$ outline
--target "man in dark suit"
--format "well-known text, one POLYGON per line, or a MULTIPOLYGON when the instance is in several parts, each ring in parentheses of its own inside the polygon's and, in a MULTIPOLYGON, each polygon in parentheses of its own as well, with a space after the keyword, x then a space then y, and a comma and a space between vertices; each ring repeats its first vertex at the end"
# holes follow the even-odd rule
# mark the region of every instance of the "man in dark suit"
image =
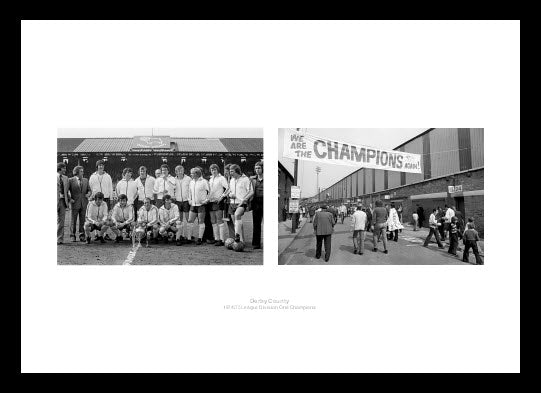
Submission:
POLYGON ((328 262, 330 257, 331 251, 331 237, 333 230, 333 228, 336 222, 334 218, 333 214, 327 211, 327 206, 323 205, 321 208, 321 211, 316 212, 313 223, 314 231, 316 238, 316 257, 318 260, 321 256, 322 246, 323 241, 325 244, 325 262, 328 262))
POLYGON ((62 162, 57 164, 57 245, 63 244, 64 234, 64 230, 66 210, 68 206, 69 202, 68 177, 65 175, 66 171, 66 165, 62 162))
POLYGON ((89 198, 92 192, 89 186, 88 179, 84 178, 84 170, 82 166, 76 166, 73 170, 74 176, 69 179, 69 185, 68 187, 70 195, 71 209, 71 216, 70 235, 72 242, 76 242, 77 224, 77 218, 79 221, 79 237, 80 241, 85 241, 85 235, 84 228, 85 216, 89 198))

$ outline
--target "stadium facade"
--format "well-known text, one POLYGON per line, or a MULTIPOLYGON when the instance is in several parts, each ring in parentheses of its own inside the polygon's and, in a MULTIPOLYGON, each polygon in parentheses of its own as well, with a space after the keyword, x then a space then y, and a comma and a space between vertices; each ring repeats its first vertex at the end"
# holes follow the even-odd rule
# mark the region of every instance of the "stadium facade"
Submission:
POLYGON ((238 164, 247 176, 254 175, 254 166, 256 162, 263 159, 263 138, 179 138, 167 136, 138 136, 131 138, 57 138, 57 162, 63 162, 67 164, 67 174, 72 177, 72 169, 78 165, 83 166, 87 178, 96 170, 95 165, 98 160, 106 160, 105 171, 111 175, 114 184, 122 178, 122 170, 126 167, 132 168, 134 178, 138 176, 138 168, 143 165, 147 167, 150 175, 154 176, 154 171, 165 163, 169 165, 170 171, 174 177, 174 168, 181 163, 184 167, 187 174, 192 167, 198 166, 202 167, 204 177, 210 177, 210 165, 214 163, 220 167, 222 175, 224 166, 228 164, 238 164))
POLYGON ((403 221, 410 222, 417 205, 422 206, 425 212, 425 223, 433 207, 454 206, 468 217, 473 217, 480 236, 484 236, 484 128, 430 128, 420 134, 396 147, 394 150, 422 155, 421 166, 422 174, 362 168, 345 177, 316 195, 317 199, 329 203, 363 204, 367 205, 379 199, 387 203, 394 202, 403 206, 403 221))
POLYGON ((287 210, 289 206, 289 202, 291 194, 291 187, 294 183, 294 179, 290 172, 278 161, 278 222, 285 221, 287 214, 284 214, 284 208, 287 210))

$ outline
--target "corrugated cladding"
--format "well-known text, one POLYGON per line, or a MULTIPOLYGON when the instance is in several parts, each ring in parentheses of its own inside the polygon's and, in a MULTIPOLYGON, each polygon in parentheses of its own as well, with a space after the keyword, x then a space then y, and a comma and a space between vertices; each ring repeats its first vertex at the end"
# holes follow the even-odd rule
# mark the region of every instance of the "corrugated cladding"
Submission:
POLYGON ((384 190, 384 170, 375 170, 375 192, 384 190))
POLYGON ((357 181, 358 177, 358 172, 359 171, 355 172, 351 175, 352 179, 352 191, 353 197, 355 197, 359 195, 358 185, 357 181))
POLYGON ((86 138, 80 144, 73 152, 80 153, 88 153, 97 152, 101 153, 114 152, 129 152, 132 147, 133 138, 86 138))
POLYGON ((365 193, 364 188, 364 180, 363 182, 364 176, 364 169, 362 169, 357 172, 357 178, 359 195, 363 195, 365 193))
POLYGON ((454 128, 436 128, 429 133, 430 137, 431 165, 431 176, 432 178, 451 174, 460 171, 460 166, 458 146, 458 129, 454 128))
POLYGON ((74 150, 86 139, 84 138, 57 138, 57 153, 69 153, 74 152, 74 150))
POLYGON ((472 150, 472 167, 475 168, 484 166, 484 128, 470 128, 470 138, 472 150))
POLYGON ((346 179, 346 190, 345 197, 347 198, 351 198, 351 176, 348 176, 346 179))
POLYGON ((178 150, 180 152, 198 152, 221 153, 225 153, 229 151, 219 138, 171 138, 171 141, 177 144, 178 150))
POLYGON ((252 152, 256 153, 263 152, 263 138, 220 138, 220 141, 227 150, 227 151, 241 153, 245 152, 247 153, 252 152))
MULTIPOLYGON (((410 153, 423 154, 423 147, 422 138, 418 138, 411 141, 404 146, 404 151, 410 153)), ((424 180, 424 174, 423 176, 424 170, 423 161, 421 158, 421 169, 423 173, 419 174, 413 173, 405 173, 406 183, 407 184, 424 180)))
POLYGON ((366 189, 366 193, 371 193, 376 191, 373 188, 373 170, 371 169, 365 169, 367 168, 364 169, 365 173, 366 189))
POLYGON ((400 172, 394 171, 388 171, 388 187, 391 188, 399 187, 400 185, 400 172))

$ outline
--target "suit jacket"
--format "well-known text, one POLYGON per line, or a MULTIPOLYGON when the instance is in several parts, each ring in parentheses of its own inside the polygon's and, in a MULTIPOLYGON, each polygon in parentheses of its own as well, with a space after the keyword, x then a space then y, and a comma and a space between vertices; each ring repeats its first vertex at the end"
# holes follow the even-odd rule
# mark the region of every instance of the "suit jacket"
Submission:
POLYGON ((62 198, 60 198, 60 195, 63 191, 64 195, 64 199, 67 208, 69 205, 69 200, 70 200, 69 196, 68 177, 64 175, 60 175, 62 181, 64 186, 64 191, 61 190, 61 187, 59 182, 57 180, 57 198, 58 204, 62 198))
POLYGON ((315 216, 313 220, 313 225, 316 235, 332 235, 333 229, 335 222, 333 214, 326 210, 321 210, 323 211, 316 212, 315 216))
POLYGON ((74 201, 71 205, 72 209, 82 209, 86 210, 88 203, 88 197, 90 196, 91 192, 87 178, 83 178, 81 181, 81 188, 78 183, 78 178, 79 177, 75 176, 69 179, 69 188, 70 196, 74 201))

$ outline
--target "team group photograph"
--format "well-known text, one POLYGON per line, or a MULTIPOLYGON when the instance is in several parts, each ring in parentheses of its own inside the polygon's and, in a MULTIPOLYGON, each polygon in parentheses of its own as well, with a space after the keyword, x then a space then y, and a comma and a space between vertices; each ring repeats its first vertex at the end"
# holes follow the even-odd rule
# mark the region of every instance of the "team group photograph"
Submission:
POLYGON ((93 134, 112 135, 136 135, 131 137, 77 138, 71 135, 84 135, 87 130, 68 129, 60 130, 58 139, 57 164, 58 217, 57 230, 58 264, 263 264, 263 146, 262 129, 126 129, 94 130, 93 134))
POLYGON ((484 162, 483 129, 475 128, 367 129, 321 129, 292 128, 280 129, 278 173, 278 221, 279 265, 359 264, 390 265, 484 265, 484 162))

